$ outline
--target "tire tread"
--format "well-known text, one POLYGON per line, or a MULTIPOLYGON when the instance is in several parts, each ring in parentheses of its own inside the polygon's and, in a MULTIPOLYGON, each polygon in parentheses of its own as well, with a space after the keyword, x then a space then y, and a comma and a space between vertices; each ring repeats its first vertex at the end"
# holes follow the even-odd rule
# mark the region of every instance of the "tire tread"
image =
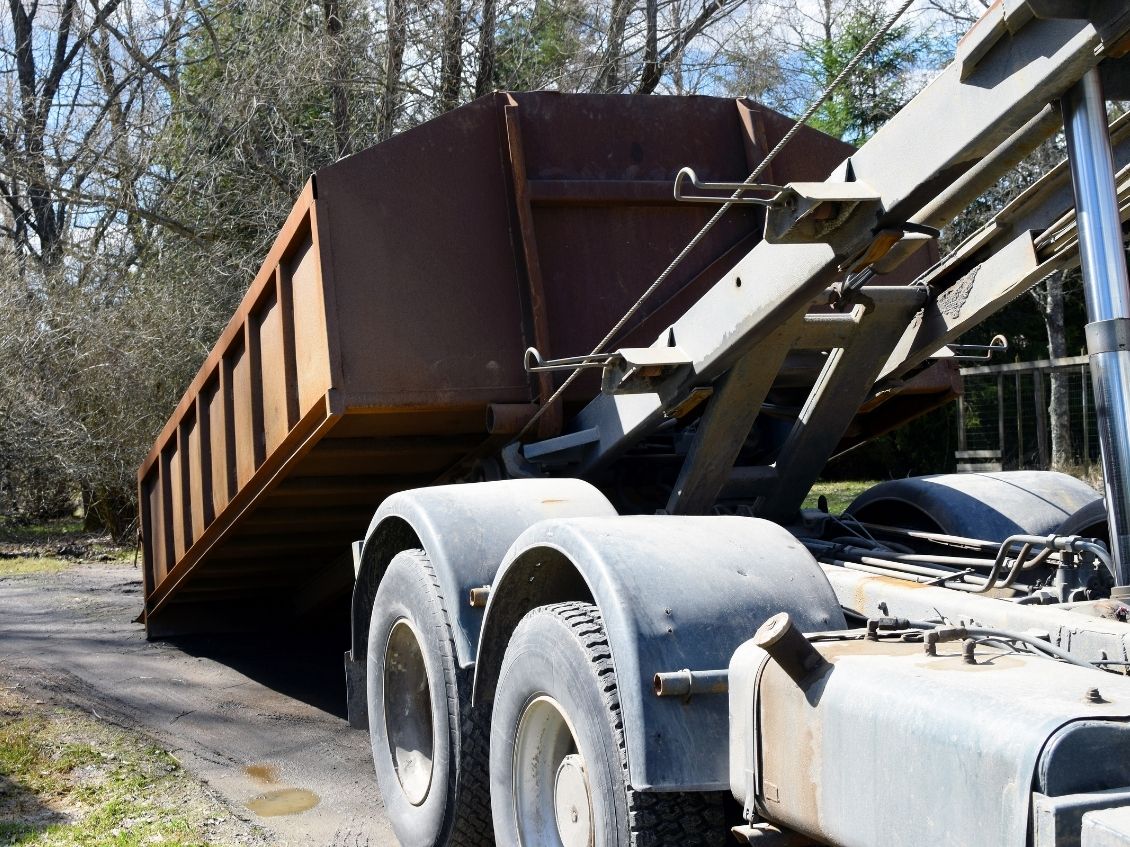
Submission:
POLYGON ((541 607, 534 612, 555 616, 565 624, 587 653, 595 671, 614 734, 627 793, 630 840, 631 847, 660 847, 678 845, 688 847, 718 847, 729 842, 729 828, 726 824, 723 792, 646 792, 633 789, 628 778, 627 748, 617 682, 608 639, 599 609, 590 603, 571 601, 541 607))
POLYGON ((439 578, 424 550, 405 551, 414 558, 421 571, 429 592, 436 598, 441 618, 435 625, 441 629, 437 640, 440 645, 445 688, 449 706, 449 727, 455 740, 455 758, 458 777, 450 814, 438 844, 453 847, 494 847, 494 838, 491 824, 489 782, 489 723, 472 709, 471 700, 473 669, 460 669, 452 649, 454 638, 447 606, 439 578))

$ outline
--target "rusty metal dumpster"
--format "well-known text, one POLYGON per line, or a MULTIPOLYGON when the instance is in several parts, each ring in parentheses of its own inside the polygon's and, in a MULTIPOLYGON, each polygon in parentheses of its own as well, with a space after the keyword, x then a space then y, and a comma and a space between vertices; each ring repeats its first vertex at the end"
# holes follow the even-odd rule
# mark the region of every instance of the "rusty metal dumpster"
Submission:
MULTIPOLYGON (((741 181, 792 122, 754 103, 726 99, 572 95, 542 93, 488 96, 317 172, 306 185, 250 288, 139 470, 147 624, 150 634, 234 626, 256 611, 270 616, 310 608, 347 589, 353 576, 347 552, 382 499, 393 492, 442 480, 508 441, 554 384, 544 376, 532 380, 522 368, 523 349, 533 344, 549 356, 587 353, 713 212, 715 207, 673 202, 672 181, 679 168, 691 165, 703 180, 741 181)), ((647 343, 761 237, 761 211, 742 206, 729 212, 615 342, 647 343)), ((807 129, 775 160, 765 180, 820 180, 851 148, 807 129)), ((592 396, 593 384, 580 381, 568 399, 574 405, 592 396)), ((546 414, 540 434, 549 435, 560 419, 546 414)))

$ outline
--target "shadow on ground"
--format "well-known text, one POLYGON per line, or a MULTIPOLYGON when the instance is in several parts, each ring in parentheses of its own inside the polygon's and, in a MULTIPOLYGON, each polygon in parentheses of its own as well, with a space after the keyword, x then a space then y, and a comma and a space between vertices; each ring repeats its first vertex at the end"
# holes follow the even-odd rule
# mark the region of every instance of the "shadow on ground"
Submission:
POLYGON ((168 637, 160 640, 176 647, 187 655, 209 659, 227 666, 268 688, 339 718, 346 719, 346 690, 344 672, 344 654, 350 646, 349 605, 347 601, 335 604, 318 617, 274 625, 254 632, 213 635, 188 635, 168 637))
POLYGON ((35 793, 0 771, 0 843, 9 844, 20 844, 34 839, 38 834, 52 825, 67 822, 65 816, 45 805, 35 793))

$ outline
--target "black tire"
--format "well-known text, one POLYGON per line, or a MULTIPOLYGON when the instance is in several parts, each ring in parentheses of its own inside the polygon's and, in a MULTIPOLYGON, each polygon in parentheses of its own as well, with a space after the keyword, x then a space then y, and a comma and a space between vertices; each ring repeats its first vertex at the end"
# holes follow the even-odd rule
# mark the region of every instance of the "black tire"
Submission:
MULTIPOLYGON (((534 808, 523 808, 515 773, 521 740, 519 729, 524 716, 536 726, 536 718, 529 718, 546 698, 563 714, 578 754, 583 762, 595 847, 655 847, 662 845, 717 847, 729 843, 722 793, 650 793, 637 791, 630 786, 617 683, 602 619, 596 606, 579 601, 538 607, 523 618, 508 644, 502 664, 491 717, 490 784, 496 842, 501 846, 554 847, 561 844, 554 824, 545 824, 546 814, 534 808), (540 821, 552 834, 522 837, 521 831, 534 829, 540 821)), ((551 757, 546 744, 536 759, 524 760, 519 770, 531 771, 531 764, 551 757)))
POLYGON ((402 847, 478 847, 493 844, 487 775, 488 739, 486 722, 473 714, 470 703, 471 674, 457 667, 452 633, 444 597, 433 567, 423 550, 408 550, 395 555, 377 591, 370 624, 366 667, 369 726, 376 776, 390 822, 402 847), (425 759, 430 759, 430 781, 422 779, 425 759))

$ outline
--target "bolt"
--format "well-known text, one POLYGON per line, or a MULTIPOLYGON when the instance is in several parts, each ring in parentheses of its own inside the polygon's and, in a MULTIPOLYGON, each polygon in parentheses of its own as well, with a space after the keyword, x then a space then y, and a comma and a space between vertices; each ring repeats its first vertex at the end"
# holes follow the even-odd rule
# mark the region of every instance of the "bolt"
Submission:
POLYGON ((1085 695, 1085 702, 1093 704, 1102 704, 1108 702, 1101 694, 1098 688, 1089 688, 1085 695))

